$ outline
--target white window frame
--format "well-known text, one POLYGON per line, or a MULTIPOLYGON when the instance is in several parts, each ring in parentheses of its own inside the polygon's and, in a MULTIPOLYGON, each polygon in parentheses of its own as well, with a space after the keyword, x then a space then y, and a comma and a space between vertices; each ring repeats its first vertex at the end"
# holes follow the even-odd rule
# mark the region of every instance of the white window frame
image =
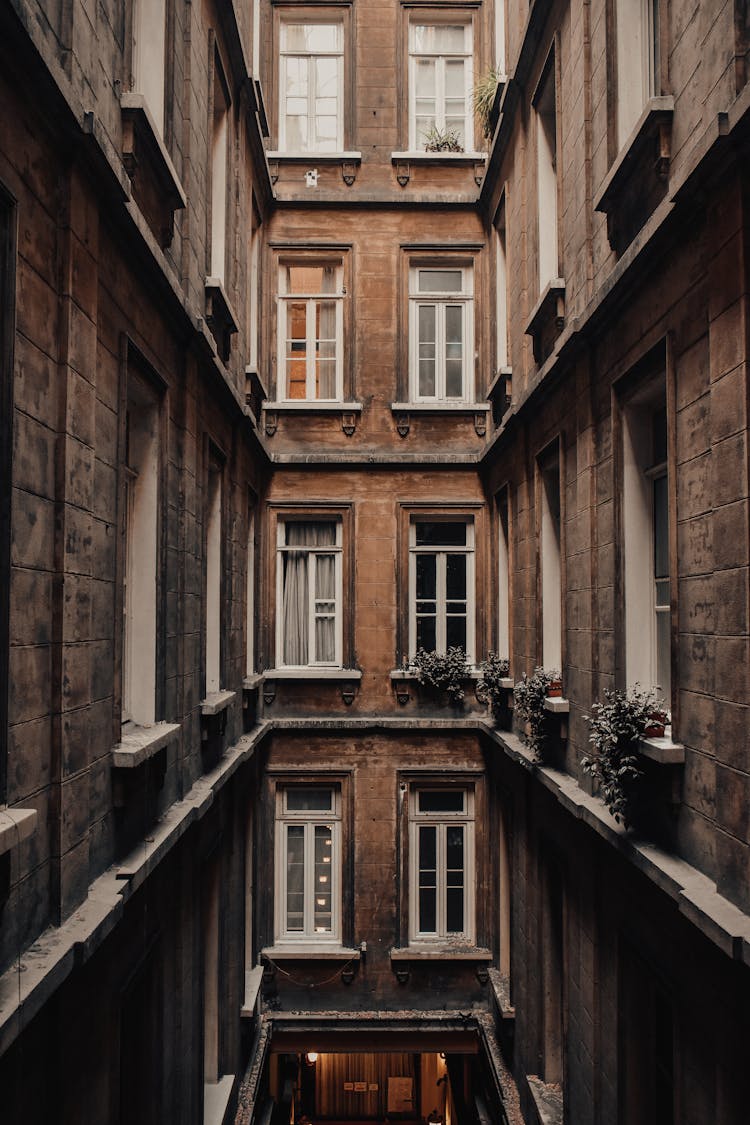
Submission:
POLYGON ((436 593, 436 652, 445 653, 447 641, 446 575, 447 557, 453 554, 463 554, 466 558, 466 659, 471 665, 475 659, 475 529, 473 517, 458 513, 454 516, 427 514, 412 517, 409 526, 409 659, 415 657, 417 632, 416 559, 419 554, 433 555, 437 558, 436 572, 437 576, 436 593), (463 523, 466 527, 466 546, 416 546, 416 527, 423 523, 463 523))
MULTIPOLYGON (((317 513, 301 518, 279 518, 277 525, 277 594, 276 667, 297 667, 342 668, 343 632, 342 615, 343 595, 343 528, 340 516, 317 513), (286 551, 306 552, 310 555, 334 555, 335 561, 335 659, 331 661, 322 661, 311 659, 304 665, 288 665, 284 663, 283 607, 284 579, 283 556, 286 551), (286 528, 289 523, 334 523, 336 527, 336 539, 334 545, 314 546, 287 546, 285 540, 286 528)), ((308 658, 314 652, 315 638, 315 566, 308 566, 308 658)))
POLYGON ((474 401, 474 326, 473 303, 474 289, 473 266, 464 262, 440 260, 433 262, 411 263, 409 271, 409 347, 410 399, 416 403, 461 403, 474 401), (435 395, 429 396, 419 394, 419 308, 434 306, 436 315, 436 356, 435 395), (462 311, 463 350, 462 357, 462 395, 449 397, 446 392, 446 311, 447 307, 460 307, 462 311), (419 291, 420 274, 424 271, 453 271, 461 273, 461 289, 452 293, 419 291))
POLYGON ((409 797, 409 940, 411 945, 430 944, 450 944, 473 945, 475 941, 475 797, 473 785, 449 786, 442 782, 421 781, 411 786, 409 797), (419 829, 422 825, 437 827, 437 891, 436 932, 419 930, 419 829), (447 931, 447 893, 446 840, 447 828, 457 824, 464 826, 464 929, 459 933, 447 931), (444 811, 424 812, 419 811, 419 793, 424 792, 436 792, 441 790, 454 794, 458 792, 463 794, 463 810, 459 812, 444 811))
POLYGON ((286 402, 343 402, 343 344, 343 320, 345 289, 343 278, 343 260, 331 260, 285 260, 279 263, 278 278, 278 324, 277 343, 278 365, 280 373, 279 400, 286 402), (333 398, 324 398, 316 396, 316 310, 318 302, 335 302, 335 393, 333 398), (286 358, 287 324, 288 320, 287 305, 293 302, 306 304, 306 395, 304 399, 291 399, 286 358), (334 293, 297 294, 286 291, 286 272, 288 268, 305 267, 335 268, 335 289, 334 293))
POLYGON ((344 106, 344 22, 340 19, 294 18, 290 17, 280 22, 279 89, 279 152, 299 151, 288 149, 285 98, 288 59, 308 59, 308 79, 307 140, 301 151, 313 153, 344 152, 343 110, 344 106), (315 72, 309 61, 319 58, 333 58, 338 60, 336 106, 337 133, 334 144, 315 144, 315 113, 314 109, 315 95, 314 81, 310 77, 315 72), (326 51, 313 51, 289 50, 286 46, 288 27, 297 25, 336 27, 338 34, 338 46, 336 50, 326 51))
POLYGON ((437 21, 414 17, 409 25, 409 146, 411 151, 418 152, 425 149, 425 138, 417 135, 416 111, 417 71, 418 60, 434 59, 436 64, 435 71, 435 127, 441 132, 446 130, 446 88, 445 71, 447 61, 464 60, 464 137, 463 148, 465 152, 472 152, 474 142, 473 133, 473 25, 471 19, 454 18, 437 21), (416 51, 416 27, 454 27, 464 27, 464 50, 460 52, 430 51, 416 51))
POLYGON ((278 786, 276 794, 275 901, 275 943, 280 944, 341 944, 342 894, 342 798, 340 785, 322 782, 291 782, 278 786), (304 921, 302 930, 288 930, 287 921, 287 827, 304 827, 304 921), (331 931, 315 932, 314 844, 316 826, 330 827, 331 834, 331 931), (302 789, 331 791, 331 810, 289 810, 287 806, 289 791, 302 789))

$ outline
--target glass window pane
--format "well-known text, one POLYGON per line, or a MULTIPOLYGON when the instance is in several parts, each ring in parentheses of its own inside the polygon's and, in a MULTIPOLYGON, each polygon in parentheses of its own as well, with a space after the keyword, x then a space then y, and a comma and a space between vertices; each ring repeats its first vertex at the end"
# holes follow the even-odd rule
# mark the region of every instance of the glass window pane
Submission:
POLYGON ((446 648, 457 647, 466 650, 467 644, 467 638, 466 615, 460 616, 447 616, 446 621, 446 648))
POLYGON ((654 557, 654 574, 656 578, 661 578, 669 575, 669 545, 668 541, 669 533, 668 508, 668 484, 666 475, 653 480, 653 517, 654 557))
POLYGON ((466 32, 467 28, 463 25, 422 25, 416 24, 414 28, 414 48, 417 53, 462 53, 465 49, 466 32))
POLYGON ((432 554, 418 554, 416 558, 416 596, 418 600, 436 599, 436 575, 437 565, 436 556, 432 554))
POLYGON ((447 99, 458 101, 463 106, 466 94, 465 77, 465 62, 462 60, 448 60, 445 64, 445 91, 447 99))
POLYGON ((664 699, 669 701, 671 690, 670 628, 670 612, 661 611, 656 613, 656 671, 657 681, 656 685, 664 699))
POLYGON ((435 933, 437 928, 437 828, 433 826, 420 826, 419 831, 418 860, 419 872, 419 908, 418 931, 424 933, 435 933))
POLYGON ((335 521, 290 521, 285 523, 285 543, 290 546, 307 546, 314 547, 335 545, 337 525, 335 521))
POLYGON ((449 600, 466 599, 466 573, 467 565, 466 554, 448 554, 446 560, 446 595, 449 600))
POLYGON ((291 812, 298 811, 330 811, 333 807, 333 791, 329 788, 319 788, 303 786, 286 789, 286 809, 291 812))
POLYGON ((315 659, 317 663, 324 663, 333 664, 336 658, 335 635, 335 616, 317 616, 315 624, 315 659))
POLYGON ((304 927, 304 826, 288 826, 287 830, 286 911, 286 928, 290 931, 302 931, 304 927))
POLYGON ((462 293, 462 270, 419 269, 418 274, 418 286, 419 292, 432 293, 444 292, 453 293, 462 293))
POLYGON ((434 652, 436 649, 436 619, 434 615, 428 616, 418 615, 416 621, 416 649, 423 649, 428 652, 434 652))
POLYGON ((439 789, 437 790, 418 790, 418 812, 465 812, 465 790, 449 790, 439 789))
POLYGON ((301 51, 312 53, 336 52, 340 50, 340 38, 341 26, 337 24, 284 24, 283 49, 288 52, 301 51))
POLYGON ((314 831, 315 866, 314 875, 314 933, 326 933, 332 931, 332 862, 333 830, 331 825, 316 825, 314 831))
POLYGON ((427 60, 421 59, 416 61, 415 70, 415 93, 417 101, 422 99, 433 100, 436 94, 436 66, 434 60, 427 60))
POLYGON ((415 525, 416 546, 466 546, 467 525, 464 521, 458 522, 419 521, 415 525))
POLYGON ((460 825, 449 825, 446 829, 446 928, 448 933, 461 933, 464 929, 464 827, 460 825))

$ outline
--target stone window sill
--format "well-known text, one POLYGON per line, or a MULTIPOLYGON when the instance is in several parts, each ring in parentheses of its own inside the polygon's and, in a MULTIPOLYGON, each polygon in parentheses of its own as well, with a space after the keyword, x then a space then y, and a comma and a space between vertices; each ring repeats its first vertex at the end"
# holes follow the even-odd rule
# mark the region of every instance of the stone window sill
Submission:
POLYGON ((171 244, 174 230, 174 211, 187 207, 187 197, 159 131, 151 115, 144 95, 137 92, 126 92, 121 95, 120 102, 122 125, 122 156, 126 171, 135 186, 143 170, 147 169, 146 175, 154 181, 161 202, 158 219, 159 226, 158 235, 160 244, 164 249, 171 244))
POLYGON ((267 401, 263 407, 264 411, 284 413, 307 413, 311 412, 324 413, 361 413, 363 409, 362 402, 303 400, 288 401, 267 401))
POLYGON ((487 157, 487 153, 478 151, 458 152, 430 152, 422 150, 391 152, 391 163, 397 163, 404 162, 420 164, 474 165, 478 163, 484 163, 487 157))
POLYGON ((221 279, 216 277, 205 277, 205 298, 206 322, 215 339, 220 358, 226 363, 229 358, 231 343, 231 336, 239 331, 239 322, 226 293, 221 279))
POLYGON ((288 152, 274 150, 266 152, 267 160, 273 161, 304 164, 311 166, 317 164, 330 165, 344 162, 351 163, 361 163, 362 157, 361 151, 323 152, 288 152))
POLYGON ((162 749, 177 738, 181 729, 181 725, 162 722, 147 726, 128 724, 123 728, 120 742, 111 750, 113 768, 124 769, 133 769, 155 756, 162 749))
POLYGON ((510 997, 510 983, 507 977, 502 975, 497 969, 491 968, 488 971, 488 976, 497 1009, 502 1020, 514 1020, 516 1012, 510 997))
POLYGON ((410 413, 414 412, 429 413, 458 413, 472 414, 489 412, 490 408, 489 403, 481 403, 457 401, 453 402, 394 402, 390 404, 390 408, 393 413, 410 413))
POLYGON ((553 697, 547 696, 544 700, 543 709, 552 714, 566 715, 569 714, 570 708, 569 700, 561 697, 553 697))
POLYGON ((263 967, 259 965, 251 969, 245 971, 245 991, 240 1013, 242 1018, 253 1018, 255 1014, 263 976, 263 967))
MULTIPOLYGON (((420 680, 416 669, 407 668, 403 669, 395 669, 390 671, 389 675, 392 682, 408 681, 412 682, 420 680)), ((481 674, 478 668, 474 667, 470 667, 465 680, 478 680, 481 674)), ((513 685, 512 679, 509 683, 513 685)))
MULTIPOLYGON (((656 134, 661 127, 671 124, 674 110, 674 98, 670 96, 653 97, 648 101, 634 128, 619 152, 594 200, 594 210, 607 213, 615 206, 624 186, 633 174, 633 162, 639 160, 642 149, 656 134)), ((669 154, 664 154, 668 167, 669 154)))
POLYGON ((225 1125, 229 1103, 231 1098, 235 1080, 235 1075, 224 1075, 215 1083, 208 1082, 204 1084, 204 1100, 203 1125, 225 1125))
POLYGON ((361 959, 361 949, 350 948, 334 945, 327 946, 322 943, 318 944, 280 945, 262 948, 261 955, 274 962, 285 961, 328 961, 347 962, 361 959))
POLYGON ((640 740, 638 750, 641 755, 659 764, 668 765, 683 765, 685 761, 685 748, 683 744, 674 743, 669 736, 664 737, 644 738, 640 740))
POLYGON ((215 716, 226 710, 235 700, 237 693, 234 691, 220 691, 218 692, 210 693, 200 702, 202 716, 209 717, 215 716))
POLYGON ((526 329, 525 334, 534 337, 539 334, 547 321, 554 313, 558 322, 557 326, 560 330, 564 325, 564 312, 560 314, 559 301, 563 301, 563 309, 566 287, 564 278, 557 277, 550 280, 545 287, 531 313, 526 329))
POLYGON ((512 366, 502 366, 498 370, 487 391, 487 397, 492 409, 493 419, 497 425, 512 404, 512 366))
POLYGON ((0 855, 5 855, 24 840, 32 836, 36 830, 37 818, 37 809, 9 808, 2 808, 0 812, 0 855))
POLYGON ((276 668, 266 670, 263 675, 264 681, 276 680, 358 681, 362 679, 362 673, 359 669, 341 668, 311 668, 276 668))
POLYGON ((527 1075, 527 1084, 533 1100, 539 1125, 563 1125, 563 1095, 561 1087, 556 1084, 545 1083, 535 1075, 527 1075))
POLYGON ((262 673, 259 673, 244 677, 242 685, 244 691, 249 691, 255 690, 263 684, 264 677, 262 673))
POLYGON ((492 954, 490 950, 478 947, 464 946, 442 946, 438 945, 433 948, 425 945, 411 945, 403 948, 394 948, 390 950, 390 961, 395 962, 422 961, 462 961, 479 963, 492 961, 492 954))

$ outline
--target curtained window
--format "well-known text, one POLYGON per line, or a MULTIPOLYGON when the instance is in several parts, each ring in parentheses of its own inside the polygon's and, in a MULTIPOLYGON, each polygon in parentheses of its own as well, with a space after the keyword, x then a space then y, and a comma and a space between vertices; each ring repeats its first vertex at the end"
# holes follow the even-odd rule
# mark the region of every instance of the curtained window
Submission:
POLYGON ((284 787, 277 795, 276 874, 276 941, 340 941, 341 857, 341 806, 340 791, 337 787, 317 785, 284 787))
POLYGON ((286 401, 340 401, 343 397, 343 265, 339 263, 282 264, 279 269, 279 313, 278 347, 281 358, 279 397, 286 401))
POLYGON ((474 941, 474 794, 468 788, 414 787, 410 795, 410 886, 410 942, 417 943, 438 941, 468 943, 474 941))
POLYGON ((341 524, 339 520, 301 521, 279 520, 278 563, 280 589, 278 601, 277 664, 282 667, 341 666, 342 660, 341 620, 342 580, 341 524))

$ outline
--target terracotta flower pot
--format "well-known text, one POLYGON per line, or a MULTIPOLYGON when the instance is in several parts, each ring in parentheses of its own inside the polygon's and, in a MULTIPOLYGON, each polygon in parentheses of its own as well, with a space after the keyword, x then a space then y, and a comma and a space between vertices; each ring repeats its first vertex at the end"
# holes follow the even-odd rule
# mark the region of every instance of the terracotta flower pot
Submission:
POLYGON ((561 679, 555 679, 550 682, 547 691, 547 697, 562 697, 562 683, 561 679))
POLYGON ((664 711, 654 710, 649 715, 646 726, 644 730, 644 737, 649 738, 657 738, 664 737, 667 717, 664 711))

